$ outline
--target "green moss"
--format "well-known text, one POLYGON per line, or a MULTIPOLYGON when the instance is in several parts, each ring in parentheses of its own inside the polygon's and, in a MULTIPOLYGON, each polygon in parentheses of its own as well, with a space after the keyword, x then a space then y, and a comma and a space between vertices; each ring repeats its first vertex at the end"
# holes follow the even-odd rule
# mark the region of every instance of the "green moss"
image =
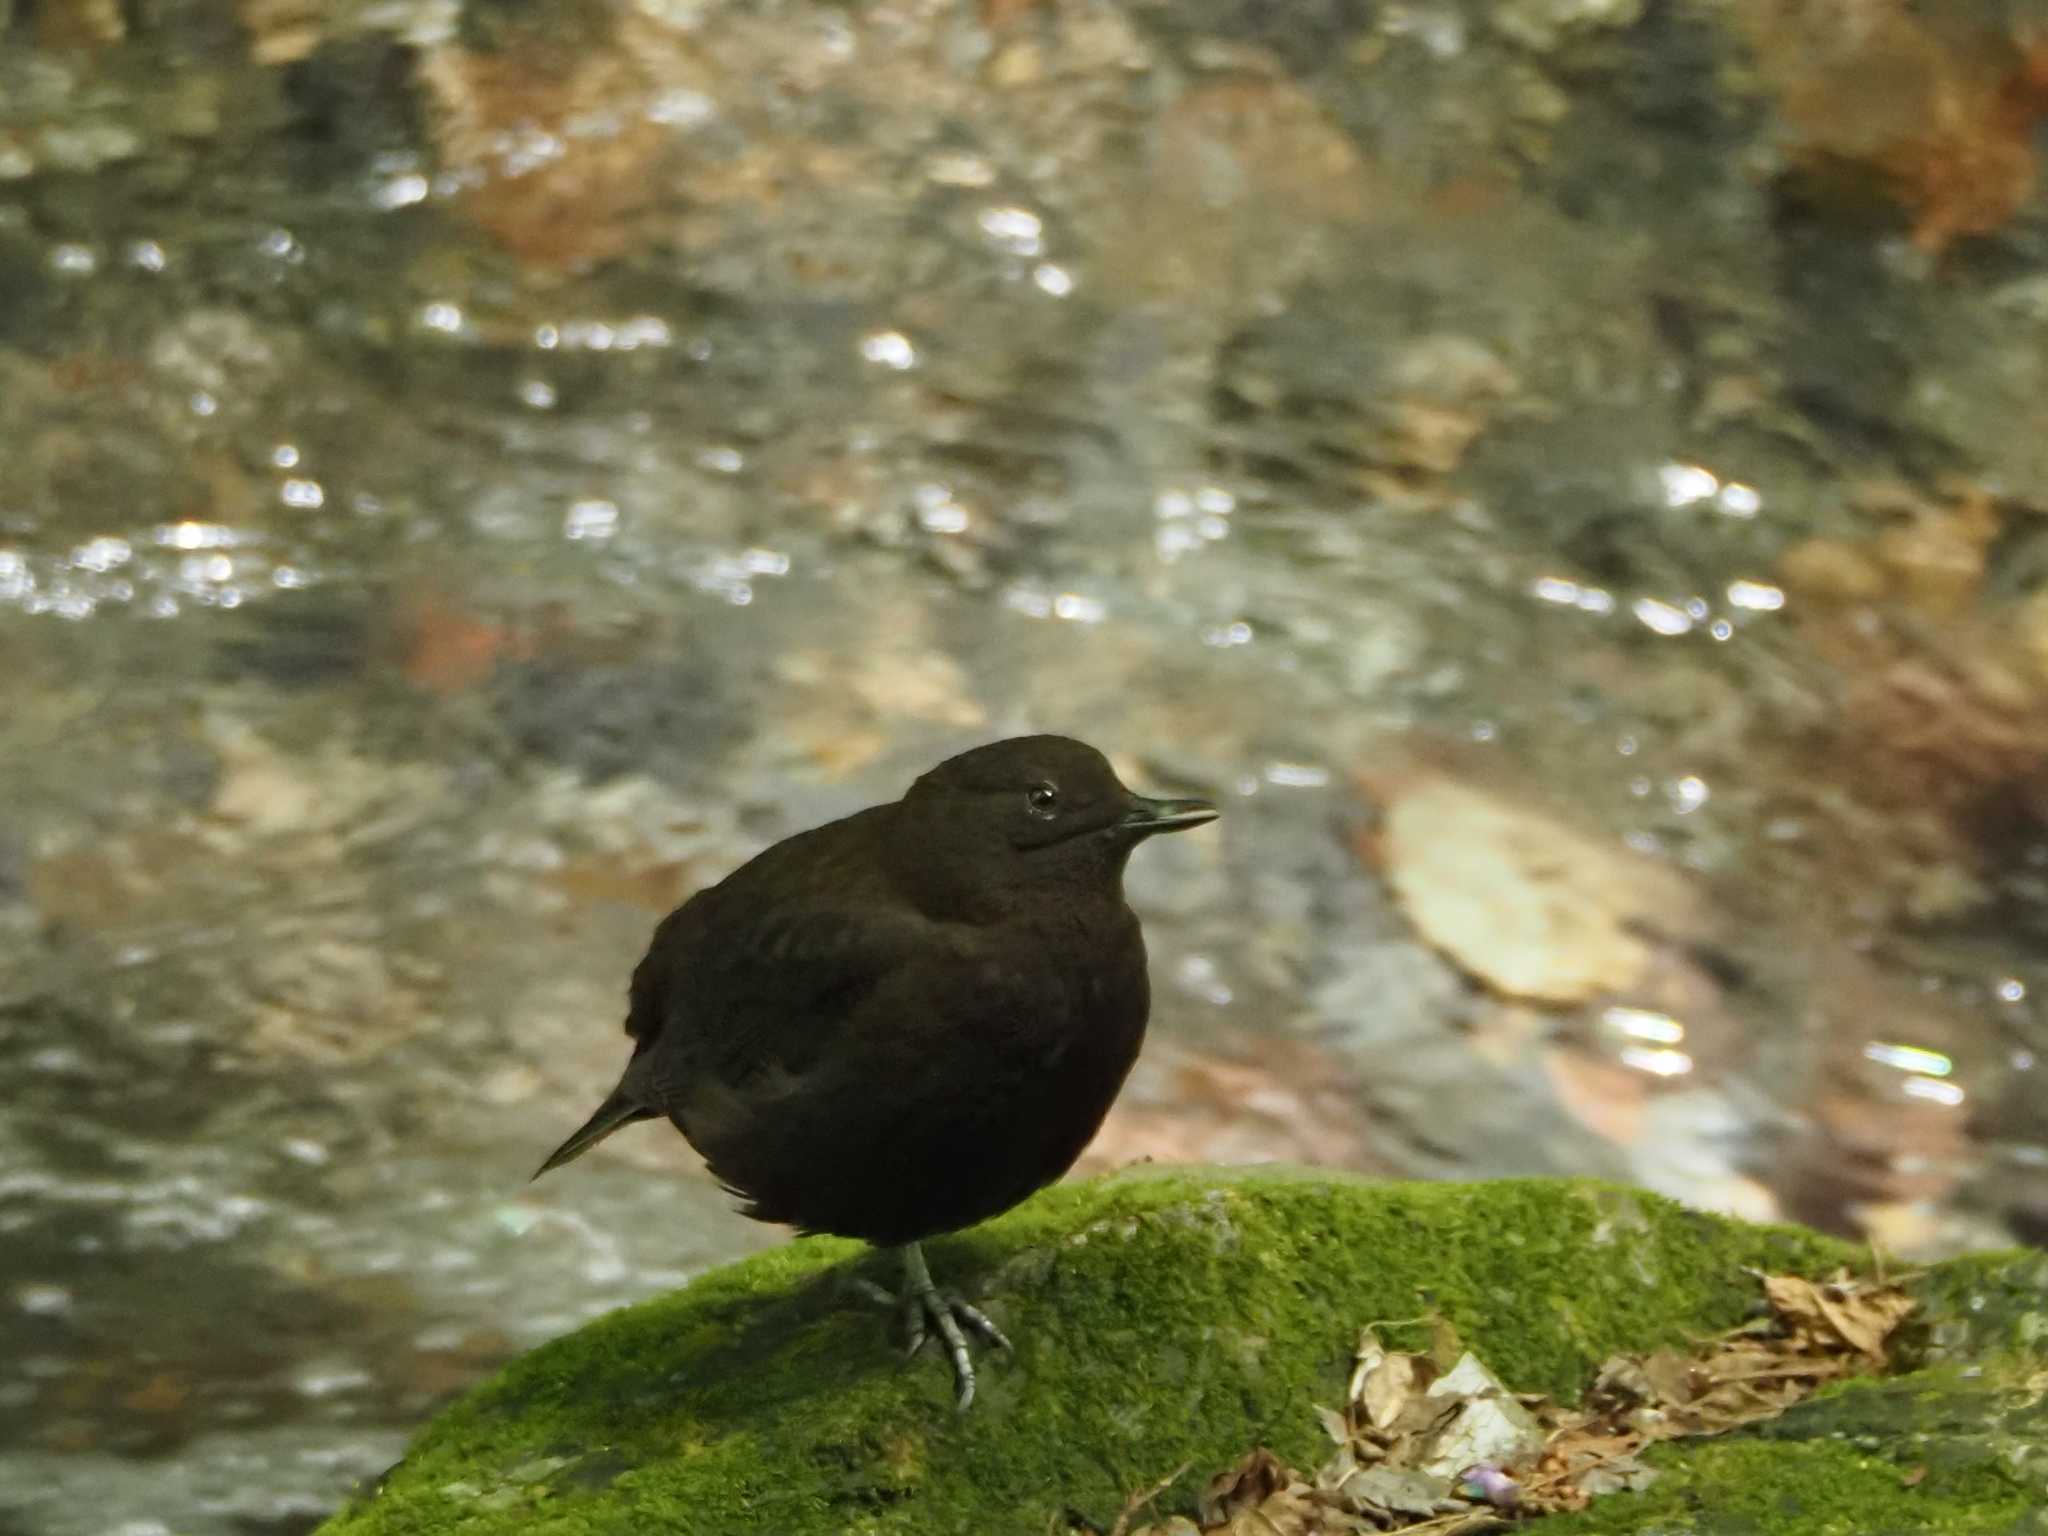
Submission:
POLYGON ((1944 1264, 1915 1283, 1926 1304, 1926 1319, 1914 1333, 1913 1342, 1923 1360, 1979 1359, 2000 1352, 2048 1353, 2048 1252, 1984 1252, 1944 1264))
POLYGON ((1544 1526, 1560 1536, 1653 1532, 1676 1536, 1903 1536, 1907 1534, 2011 1536, 2048 1527, 2029 1523, 2048 1503, 2048 1403, 2022 1366, 1988 1369, 1947 1368, 1844 1384, 1743 1435, 1717 1440, 1675 1443, 1651 1455, 1665 1475, 1644 1495, 1605 1498, 1585 1513, 1544 1526))
POLYGON ((2035 1505, 2011 1480, 1990 1469, 1930 1474, 1913 1486, 1905 1481, 1908 1469, 1883 1456, 1835 1443, 1783 1445, 1738 1437, 1672 1448, 1649 1458, 1663 1469, 1663 1476, 1647 1493, 1605 1496, 1582 1514, 1554 1518, 1539 1527, 1545 1536, 1602 1536, 1654 1532, 1661 1536, 1998 1536, 2007 1536, 2035 1505))
MULTIPOLYGON (((510 1531, 604 1536, 614 1532, 930 1533, 1041 1536, 1070 1507, 1107 1526, 1126 1494, 1186 1462, 1214 1471, 1257 1443, 1309 1463, 1326 1449, 1311 1409, 1340 1398, 1359 1324, 1437 1309, 1503 1378, 1523 1388, 1573 1395, 1604 1356, 1728 1326, 1754 1309, 1756 1289, 1744 1266, 1813 1272, 1855 1259, 1852 1250, 1811 1233, 1722 1222, 1638 1192, 1586 1182, 1510 1181, 1484 1185, 1375 1185, 1328 1173, 1136 1172, 1054 1189, 988 1227, 928 1248, 935 1275, 975 1296, 1019 1344, 1016 1357, 983 1356, 980 1399, 964 1419, 951 1410, 949 1373, 932 1355, 904 1367, 887 1343, 884 1317, 845 1300, 836 1278, 845 1266, 887 1280, 886 1261, 841 1241, 801 1241, 706 1276, 676 1294, 617 1313, 522 1358, 431 1425, 378 1495, 335 1517, 328 1536, 510 1531)), ((1833 1443, 1797 1450, 1860 1499, 1856 1454, 1833 1443)), ((1923 1484, 1928 1497, 1967 1501, 1979 1472, 1959 1467, 1923 1484)), ((1758 1442, 1716 1449, 1717 1457, 1784 1455, 1787 1448, 1758 1442)), ((1423 1346, 1426 1328, 1382 1330, 1391 1342, 1423 1346)), ((1676 1474, 1652 1499, 1682 1499, 1685 1478, 1676 1474)))

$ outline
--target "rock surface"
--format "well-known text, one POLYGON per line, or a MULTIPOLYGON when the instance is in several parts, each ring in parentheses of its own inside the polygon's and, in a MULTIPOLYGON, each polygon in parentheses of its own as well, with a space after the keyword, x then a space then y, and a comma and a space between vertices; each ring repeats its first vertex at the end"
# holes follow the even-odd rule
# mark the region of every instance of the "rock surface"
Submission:
MULTIPOLYGON (((852 1244, 816 1238, 762 1254, 535 1350, 442 1415, 380 1486, 323 1527, 328 1536, 453 1532, 988 1533, 1108 1529, 1129 1496, 1188 1462, 1192 1470, 1157 1508, 1189 1508, 1202 1482, 1257 1444, 1310 1463, 1325 1446, 1314 1407, 1340 1398, 1359 1326, 1436 1311, 1514 1389, 1574 1395, 1606 1355, 1729 1328, 1754 1306, 1754 1269, 1815 1272, 1859 1259, 1856 1251, 1799 1229, 1740 1225, 1621 1187, 1590 1182, 1509 1181, 1480 1185, 1376 1185, 1326 1172, 1268 1171, 1139 1170, 1058 1188, 984 1229, 931 1246, 934 1274, 976 1298, 1017 1341, 1017 1355, 984 1360, 980 1400, 964 1419, 951 1411, 948 1374, 928 1357, 904 1369, 885 1347, 881 1318, 842 1295, 844 1273, 881 1273, 883 1261, 852 1244)), ((1659 1452, 1666 1474, 1648 1493, 1615 1495, 1551 1525, 1560 1532, 2035 1532, 2048 1491, 2042 1399, 2048 1376, 2048 1257, 2005 1253, 1958 1261, 1923 1276, 1912 1373, 1838 1389, 1754 1433, 1659 1452)))

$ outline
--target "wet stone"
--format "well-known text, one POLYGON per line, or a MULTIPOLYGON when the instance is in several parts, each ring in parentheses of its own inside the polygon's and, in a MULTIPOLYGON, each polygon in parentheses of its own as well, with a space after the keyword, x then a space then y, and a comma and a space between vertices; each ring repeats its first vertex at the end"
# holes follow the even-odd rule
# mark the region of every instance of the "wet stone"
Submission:
POLYGON ((1644 14, 1644 0, 1502 0, 1491 8, 1491 24, 1505 36, 1535 52, 1548 52, 1573 35, 1600 30, 1622 30, 1635 24, 1644 14))
POLYGON ((677 783, 696 781, 713 770, 722 749, 736 739, 743 727, 725 682, 707 667, 689 661, 593 662, 548 658, 502 666, 490 687, 497 717, 516 746, 533 757, 575 768, 589 783, 600 784, 633 772, 677 783))
POLYGON ((388 35, 330 40, 288 67, 283 78, 283 98, 296 115, 290 129, 309 182, 369 177, 383 169, 382 160, 404 160, 414 153, 421 136, 420 101, 413 77, 413 52, 388 35))
POLYGON ((215 665, 224 680, 257 679, 283 689, 316 689, 336 686, 360 675, 374 658, 375 621, 367 605, 345 593, 317 592, 288 608, 262 604, 239 612, 217 626, 215 665))
MULTIPOLYGON (((1358 1348, 1364 1391, 1346 1353, 1359 1328, 1338 1323, 1426 1287, 1458 1365, 1428 1392, 1550 1391, 1576 1401, 1613 1353, 1715 1337, 1754 1306, 1757 1264, 1799 1296, 1816 1289, 1791 1275, 1850 1252, 1786 1228, 1743 1228, 1611 1186, 1514 1181, 1478 1186, 1369 1185, 1309 1172, 1139 1171, 1068 1187, 944 1255, 973 1269, 969 1293, 1022 1342, 1016 1356, 986 1364, 974 1414, 963 1420, 944 1404, 945 1382, 889 1368, 830 1299, 835 1265, 864 1264, 851 1245, 817 1242, 714 1274, 677 1296, 606 1320, 519 1363, 429 1428, 391 1477, 331 1522, 333 1534, 512 1528, 563 1517, 597 1533, 643 1526, 654 1509, 718 1523, 735 1514, 794 1533, 843 1530, 848 1519, 904 1535, 971 1528, 1041 1529, 1072 1508, 1100 1529, 1156 1466, 1201 1468, 1161 1488, 1154 1519, 1213 1509, 1247 1457, 1316 1466, 1330 1450, 1330 1401, 1352 1403, 1360 1426, 1391 1422, 1407 1390, 1366 1361, 1389 1358, 1369 1330, 1358 1348), (571 1481, 567 1469, 585 1458, 631 1464, 631 1479, 571 1481), (613 1421, 670 1415, 648 1450, 613 1421), (1114 1328, 1075 1324, 1106 1298, 1114 1328), (1133 1306, 1130 1298, 1155 1285, 1171 1302, 1133 1306), (563 1390, 603 1372, 606 1392, 563 1390), (1370 1271, 1350 1260, 1362 1249, 1381 1255, 1370 1271)), ((1649 1536, 1691 1509, 1722 1510, 1725 1486, 1739 1501, 1861 1513, 1924 1482, 1918 1506, 2011 1519, 2025 1507, 2042 1412, 2033 1356, 1848 1385, 1754 1431, 1669 1444, 1563 1528, 1649 1536)), ((1505 1433, 1534 1425, 1512 1400, 1473 1417, 1505 1433)), ((1444 1492, 1382 1481, 1359 1492, 1399 1503, 1444 1492)), ((1443 1446, 1448 1475, 1470 1444, 1443 1446)), ((1421 1402, 1414 1417, 1433 1430, 1440 1413, 1421 1402)), ((1887 1292, 1893 1319, 1916 1298, 1887 1292)))

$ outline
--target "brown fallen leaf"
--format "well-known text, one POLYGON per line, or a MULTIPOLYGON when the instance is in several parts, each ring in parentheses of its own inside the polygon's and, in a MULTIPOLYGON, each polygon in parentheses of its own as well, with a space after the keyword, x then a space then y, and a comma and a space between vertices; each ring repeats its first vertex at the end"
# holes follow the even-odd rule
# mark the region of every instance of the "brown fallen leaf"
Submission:
POLYGON ((1412 1401, 1426 1385, 1421 1364, 1413 1355, 1387 1355, 1380 1365, 1366 1376, 1358 1401, 1366 1423, 1376 1429, 1384 1430, 1392 1427, 1412 1401))
POLYGON ((1375 849, 1394 897, 1424 939, 1472 976, 1506 997, 1563 1005, 1628 991, 1651 967, 1658 934, 1689 932, 1699 921, 1697 898, 1674 872, 1531 808, 1442 776, 1424 776, 1385 788, 1386 809, 1375 849))
POLYGON ((1860 1286, 1844 1277, 1819 1284, 1794 1276, 1764 1276, 1763 1282, 1770 1305, 1797 1329, 1814 1334, 1822 1341, 1831 1336, 1873 1359, 1882 1359, 1884 1342, 1915 1306, 1913 1300, 1895 1287, 1860 1286))
POLYGON ((1130 1521, 1137 1511, 1164 1492, 1186 1474, 1193 1463, 1183 1462, 1179 1467, 1148 1489, 1133 1495, 1128 1499, 1106 1536, 1126 1536, 1130 1521))
MULTIPOLYGON (((1203 1495, 1198 1527, 1178 1519, 1131 1536, 1352 1536, 1389 1531, 1411 1536, 1475 1536, 1520 1518, 1585 1509, 1596 1497, 1648 1486, 1659 1474, 1640 1454, 1660 1441, 1717 1434, 1774 1417, 1831 1380, 1881 1368, 1891 1335, 1916 1304, 1896 1283, 1839 1273, 1821 1281, 1757 1272, 1770 1314, 1700 1342, 1690 1351, 1668 1349, 1611 1357, 1601 1365, 1581 1407, 1565 1407, 1538 1394, 1510 1393, 1475 1354, 1460 1350, 1447 1370, 1429 1356, 1386 1350, 1373 1326, 1362 1329, 1344 1409, 1315 1409, 1335 1449, 1313 1476, 1303 1476, 1261 1447, 1212 1481, 1203 1495)), ((1446 1322, 1426 1316, 1400 1325, 1431 1324, 1436 1351, 1456 1341, 1446 1322)), ((1133 1499, 1112 1536, 1123 1536, 1127 1517, 1157 1490, 1133 1499)), ((1926 1474, 1920 1467, 1901 1479, 1908 1488, 1926 1474)))
POLYGON ((1257 1507, 1292 1480, 1292 1473, 1268 1450, 1261 1446, 1248 1454, 1234 1467, 1212 1479, 1201 1497, 1200 1508, 1205 1527, 1234 1520, 1238 1514, 1257 1507))

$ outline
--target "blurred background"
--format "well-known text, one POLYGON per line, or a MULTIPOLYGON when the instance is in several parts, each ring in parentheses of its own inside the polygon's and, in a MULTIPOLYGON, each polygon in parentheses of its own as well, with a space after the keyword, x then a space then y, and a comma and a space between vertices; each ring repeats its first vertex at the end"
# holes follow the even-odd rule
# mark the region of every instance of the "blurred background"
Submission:
POLYGON ((1908 1259, 2048 1236, 2048 964, 2048 5, 2017 0, 482 0, 0 0, 0 1534, 12 1536, 274 1536, 307 1530, 447 1395, 534 1342, 780 1236, 736 1218, 677 1137, 644 1128, 538 1187, 525 1177, 616 1075, 625 978, 662 912, 783 834, 885 797, 953 749, 1027 729, 1091 739, 1140 787, 1218 797, 1218 828, 1150 846, 1130 870, 1157 977, 1152 1039, 1090 1161, 1287 1158, 1416 1178, 1588 1172, 1714 1208, 1866 1235, 1908 1259))

